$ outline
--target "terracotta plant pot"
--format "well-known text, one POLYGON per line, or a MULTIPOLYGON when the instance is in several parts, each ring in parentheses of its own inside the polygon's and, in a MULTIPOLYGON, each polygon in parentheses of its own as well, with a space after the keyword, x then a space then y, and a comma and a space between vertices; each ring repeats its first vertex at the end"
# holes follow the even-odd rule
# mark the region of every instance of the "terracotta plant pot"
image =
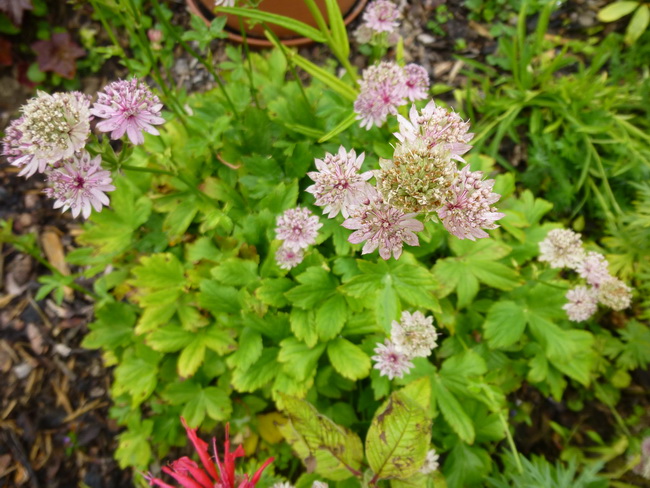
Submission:
MULTIPOLYGON (((259 7, 260 10, 293 18, 317 28, 315 21, 305 3, 301 0, 262 0, 259 7)), ((339 7, 344 17, 346 26, 360 14, 368 0, 338 0, 339 7)), ((186 0, 191 11, 204 19, 209 24, 215 17, 213 11, 215 0, 186 0)), ((269 26, 285 45, 295 46, 308 44, 314 42, 310 39, 299 37, 292 31, 270 23, 269 26)), ((268 47, 273 45, 265 38, 263 26, 259 24, 247 31, 247 40, 250 45, 268 47)), ((229 38, 237 42, 242 42, 239 19, 235 16, 229 14, 227 24, 229 38)), ((327 16, 324 0, 315 0, 326 20, 327 16)))

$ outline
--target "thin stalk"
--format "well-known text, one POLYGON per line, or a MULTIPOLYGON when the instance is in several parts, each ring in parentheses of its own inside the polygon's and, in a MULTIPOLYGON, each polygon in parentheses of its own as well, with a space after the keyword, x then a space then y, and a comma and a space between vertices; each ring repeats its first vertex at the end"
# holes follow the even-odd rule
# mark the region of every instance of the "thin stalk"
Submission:
POLYGON ((241 118, 232 100, 225 89, 225 85, 216 72, 213 66, 205 60, 205 58, 192 49, 177 33, 175 29, 163 15, 161 9, 160 4, 158 0, 152 0, 152 4, 157 17, 165 26, 167 31, 170 32, 175 41, 181 45, 186 52, 187 52, 203 65, 213 78, 217 84, 221 92, 236 118, 241 118))
POLYGON ((610 411, 614 417, 618 425, 627 436, 631 439, 633 437, 630 431, 622 418, 614 407, 608 402, 604 401, 605 395, 604 395, 600 386, 597 382, 594 382, 594 389, 600 393, 601 401, 606 404, 610 411))
POLYGON ((502 411, 500 409, 497 411, 497 415, 498 415, 505 432, 509 446, 515 460, 519 473, 523 473, 523 467, 521 463, 520 457, 513 438, 510 432, 509 426, 504 416, 502 411))
MULTIPOLYGON (((67 276, 64 275, 55 267, 47 260, 41 256, 39 252, 35 249, 25 247, 24 250, 33 258, 37 261, 44 266, 55 275, 60 278, 64 278, 67 276)), ((95 300, 99 300, 101 298, 93 292, 78 284, 74 282, 65 285, 81 293, 89 296, 95 300)))
POLYGON ((119 42, 112 28, 104 16, 100 8, 97 4, 96 0, 90 0, 92 6, 94 10, 97 14, 101 23, 112 42, 121 52, 121 56, 124 57, 125 55, 124 51, 119 42))
POLYGON ((253 76, 253 70, 252 63, 249 46, 247 40, 246 31, 244 27, 242 16, 238 16, 238 20, 243 43, 244 51, 247 60, 248 68, 246 71, 249 79, 250 90, 252 98, 256 108, 260 109, 260 105, 257 96, 257 90, 254 83, 253 76))
POLYGON ((280 46, 280 49, 287 62, 288 66, 298 85, 302 95, 307 105, 311 108, 311 104, 308 98, 306 93, 305 88, 295 68, 295 64, 292 62, 291 58, 287 55, 286 48, 280 41, 276 35, 268 26, 265 22, 262 22, 262 26, 263 26, 267 35, 273 38, 276 43, 276 45, 280 46))
POLYGON ((157 169, 156 168, 138 167, 124 164, 120 164, 118 169, 128 170, 126 171, 142 172, 156 174, 165 175, 174 177, 178 176, 175 173, 167 170, 157 169))

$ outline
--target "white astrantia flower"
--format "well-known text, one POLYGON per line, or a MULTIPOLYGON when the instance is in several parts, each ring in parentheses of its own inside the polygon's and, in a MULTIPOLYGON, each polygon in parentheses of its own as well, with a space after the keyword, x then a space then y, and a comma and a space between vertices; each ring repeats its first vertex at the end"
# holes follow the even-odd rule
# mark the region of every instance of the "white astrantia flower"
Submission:
POLYGON ((294 488, 294 487, 291 483, 287 482, 275 482, 277 483, 273 484, 271 488, 294 488))
POLYGON ((407 311, 402 312, 400 322, 392 321, 391 337, 396 349, 403 353, 410 359, 416 357, 428 357, 437 345, 437 339, 438 335, 433 323, 433 316, 425 317, 421 312, 417 311, 412 314, 407 311))
POLYGON ((424 474, 429 474, 434 472, 438 470, 439 466, 439 456, 435 450, 436 449, 430 449, 427 453, 425 460, 420 472, 424 474))
POLYGON ((11 124, 3 141, 3 155, 7 156, 11 164, 21 168, 19 176, 29 177, 38 172, 42 173, 48 167, 66 158, 72 157, 75 152, 81 150, 85 145, 90 132, 90 122, 91 118, 89 97, 79 92, 59 93, 50 94, 40 91, 21 108, 22 116, 11 124))
POLYGON ((320 481, 314 481, 311 488, 329 488, 329 486, 327 483, 320 481))
POLYGON ((567 267, 575 270, 581 262, 582 263, 585 257, 585 253, 582 246, 581 235, 570 230, 566 229, 554 229, 549 232, 544 240, 539 243, 540 252, 539 261, 548 262, 552 268, 563 268, 567 267))
POLYGON ((620 311, 630 306, 632 297, 632 289, 619 279, 611 276, 598 285, 598 301, 602 304, 614 309, 612 310, 620 311))

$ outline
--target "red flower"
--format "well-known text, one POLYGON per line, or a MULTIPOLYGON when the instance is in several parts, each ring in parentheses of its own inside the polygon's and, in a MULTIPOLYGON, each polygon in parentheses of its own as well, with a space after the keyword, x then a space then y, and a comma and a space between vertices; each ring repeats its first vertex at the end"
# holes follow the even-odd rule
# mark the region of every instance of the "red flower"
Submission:
MULTIPOLYGON (((237 457, 243 457, 246 453, 241 445, 234 451, 230 452, 229 424, 226 424, 223 461, 219 459, 216 442, 213 438, 213 448, 216 467, 208 451, 208 444, 198 437, 196 430, 189 428, 185 420, 181 418, 182 423, 186 430, 187 434, 199 456, 203 469, 198 464, 187 457, 183 457, 162 468, 164 472, 171 476, 184 488, 254 488, 265 468, 272 462, 273 458, 267 459, 251 478, 246 473, 241 480, 235 478, 235 461, 237 457)), ((175 488, 150 474, 145 477, 152 486, 157 486, 161 488, 175 488)))

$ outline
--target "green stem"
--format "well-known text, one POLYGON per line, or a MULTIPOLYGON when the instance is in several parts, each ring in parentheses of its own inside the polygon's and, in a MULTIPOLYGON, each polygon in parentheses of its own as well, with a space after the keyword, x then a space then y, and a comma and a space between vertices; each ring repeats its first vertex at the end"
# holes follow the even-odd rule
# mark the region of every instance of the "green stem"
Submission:
POLYGON ((176 30, 163 15, 161 9, 160 4, 158 0, 152 0, 153 7, 159 20, 165 25, 167 31, 170 32, 175 41, 181 45, 185 51, 198 60, 203 65, 213 78, 217 84, 223 96, 233 112, 236 118, 239 118, 239 114, 232 100, 228 94, 223 83, 212 65, 206 61, 204 57, 200 55, 195 51, 177 34, 176 30))
POLYGON ((277 36, 268 26, 265 22, 262 22, 262 26, 263 26, 267 35, 271 37, 276 41, 276 45, 280 46, 280 49, 284 57, 295 80, 298 85, 302 95, 308 107, 312 108, 309 100, 306 93, 305 88, 295 68, 295 65, 291 59, 287 54, 286 47, 282 44, 277 36))
POLYGON ((165 175, 175 177, 178 175, 171 171, 153 168, 132 166, 130 165, 120 164, 118 168, 119 169, 138 172, 142 172, 156 174, 165 175))
POLYGON ((500 408, 497 412, 507 438, 508 442, 510 448, 516 463, 519 473, 523 473, 523 467, 521 463, 520 457, 513 438, 510 432, 509 426, 500 408))
POLYGON ((238 15, 238 20, 240 28, 243 44, 245 54, 247 61, 247 70, 246 70, 249 81, 251 96, 255 105, 259 110, 260 106, 257 96, 257 90, 253 78, 253 70, 252 63, 249 46, 247 40, 246 31, 244 26, 242 17, 238 15))
POLYGON ((125 53, 118 40, 112 28, 105 18, 101 9, 97 4, 96 0, 90 0, 92 6, 94 10, 97 14, 102 25, 112 42, 120 51, 121 56, 125 58, 125 53))
POLYGON ((600 399, 609 409, 616 421, 618 425, 628 438, 633 438, 631 433, 624 421, 615 408, 611 403, 605 400, 606 396, 603 392, 600 386, 597 382, 594 382, 594 390, 600 394, 600 399))
MULTIPOLYGON (((33 258, 48 269, 50 271, 59 278, 64 278, 67 276, 62 273, 53 265, 47 260, 40 255, 40 250, 29 247, 21 246, 23 250, 29 254, 33 258)), ((84 287, 74 282, 72 282, 66 285, 80 293, 90 296, 94 300, 99 300, 100 297, 84 287)))

